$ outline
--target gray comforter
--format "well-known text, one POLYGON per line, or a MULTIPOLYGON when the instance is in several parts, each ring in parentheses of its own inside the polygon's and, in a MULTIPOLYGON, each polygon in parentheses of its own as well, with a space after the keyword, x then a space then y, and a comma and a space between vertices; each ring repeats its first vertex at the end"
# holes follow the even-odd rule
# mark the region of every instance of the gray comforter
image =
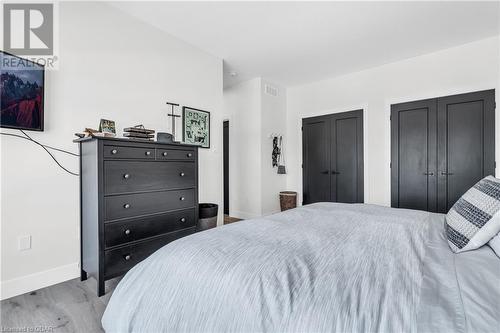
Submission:
POLYGON ((123 279, 114 292, 102 320, 106 332, 398 332, 495 332, 500 326, 500 261, 487 246, 469 253, 453 254, 448 248, 443 235, 443 215, 369 205, 320 203, 257 219, 244 221, 192 235, 167 245, 133 268, 123 279))

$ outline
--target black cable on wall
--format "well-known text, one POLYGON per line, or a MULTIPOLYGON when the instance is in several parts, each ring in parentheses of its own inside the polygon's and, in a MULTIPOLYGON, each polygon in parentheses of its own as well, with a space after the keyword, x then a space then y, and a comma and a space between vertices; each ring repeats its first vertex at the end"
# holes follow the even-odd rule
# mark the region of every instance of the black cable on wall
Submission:
POLYGON ((57 151, 78 157, 79 155, 75 153, 58 148, 43 144, 30 137, 29 135, 22 130, 19 131, 24 135, 24 136, 16 134, 0 132, 1 135, 16 137, 33 142, 43 148, 47 153, 61 169, 70 174, 75 176, 79 176, 79 174, 71 171, 64 167, 55 157, 49 150, 49 149, 57 151))

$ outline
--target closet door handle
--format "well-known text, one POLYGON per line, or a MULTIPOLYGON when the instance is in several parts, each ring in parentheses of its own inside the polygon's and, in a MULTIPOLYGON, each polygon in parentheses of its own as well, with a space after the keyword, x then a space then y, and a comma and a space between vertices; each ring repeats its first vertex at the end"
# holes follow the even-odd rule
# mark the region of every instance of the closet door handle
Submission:
POLYGON ((328 174, 329 172, 327 169, 326 171, 322 171, 321 174, 328 174))
POLYGON ((333 170, 331 173, 331 174, 335 175, 339 175, 341 173, 333 170))
POLYGON ((432 172, 426 172, 422 174, 425 174, 423 175, 430 176, 434 176, 434 173, 432 172))
POLYGON ((450 176, 454 174, 452 173, 446 172, 443 171, 442 173, 441 171, 441 175, 446 176, 450 176))

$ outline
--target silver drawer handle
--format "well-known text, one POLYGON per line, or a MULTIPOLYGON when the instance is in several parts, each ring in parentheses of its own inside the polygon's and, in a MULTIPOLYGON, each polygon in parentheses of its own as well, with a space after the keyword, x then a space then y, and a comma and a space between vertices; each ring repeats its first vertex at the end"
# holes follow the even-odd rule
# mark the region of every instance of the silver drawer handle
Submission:
POLYGON ((127 229, 123 232, 127 235, 129 235, 131 233, 130 229, 127 229))
POLYGON ((130 178, 130 174, 127 173, 123 175, 124 180, 125 179, 129 179, 130 178))
POLYGON ((184 217, 180 219, 181 222, 185 222, 186 220, 184 217))
POLYGON ((126 209, 130 208, 130 204, 126 203, 126 205, 125 203, 123 207, 126 209))
POLYGON ((188 153, 187 156, 188 157, 192 157, 193 156, 192 153, 188 153))
POLYGON ((181 177, 184 177, 185 175, 184 171, 183 173, 182 171, 180 174, 181 177))
POLYGON ((129 254, 128 254, 124 256, 124 259, 128 261, 129 260, 131 259, 131 255, 129 254))
POLYGON ((167 152, 163 152, 162 154, 163 156, 167 156, 169 154, 167 152))
POLYGON ((117 154, 118 150, 117 149, 113 149, 112 151, 111 149, 111 154, 113 154, 113 155, 117 154))
POLYGON ((151 153, 150 151, 146 151, 146 153, 144 153, 148 156, 152 154, 151 153))
POLYGON ((185 197, 180 197, 180 200, 183 201, 185 200, 185 197))

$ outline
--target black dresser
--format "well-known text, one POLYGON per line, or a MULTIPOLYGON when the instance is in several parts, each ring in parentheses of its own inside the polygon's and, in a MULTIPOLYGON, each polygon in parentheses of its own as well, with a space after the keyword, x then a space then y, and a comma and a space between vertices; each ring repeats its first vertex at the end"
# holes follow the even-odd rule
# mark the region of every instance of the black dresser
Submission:
POLYGON ((81 279, 85 280, 89 274, 97 279, 99 297, 104 294, 105 281, 123 274, 165 244, 195 232, 198 215, 198 151, 196 146, 135 141, 115 138, 87 138, 76 140, 80 146, 81 228, 81 279))

